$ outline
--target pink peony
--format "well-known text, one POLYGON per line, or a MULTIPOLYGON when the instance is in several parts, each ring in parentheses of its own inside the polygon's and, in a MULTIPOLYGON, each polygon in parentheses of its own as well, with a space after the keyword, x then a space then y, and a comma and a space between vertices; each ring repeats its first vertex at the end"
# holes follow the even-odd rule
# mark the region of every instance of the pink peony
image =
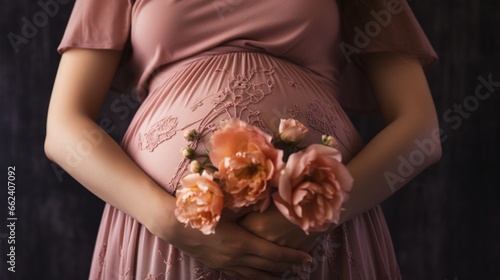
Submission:
POLYGON ((279 211, 293 223, 301 227, 307 235, 310 231, 323 231, 327 229, 331 223, 338 223, 343 202, 347 199, 353 183, 353 179, 346 167, 341 162, 341 153, 336 149, 318 144, 313 144, 301 152, 293 153, 289 158, 284 169, 282 170, 279 182, 278 192, 273 194, 273 199, 279 211))
POLYGON ((219 169, 216 175, 221 180, 221 184, 226 192, 233 195, 228 207, 234 210, 238 207, 256 204, 261 211, 265 209, 269 202, 269 182, 273 183, 277 186, 279 175, 275 170, 280 170, 284 165, 282 159, 283 151, 275 149, 271 142, 272 137, 258 128, 237 119, 232 119, 227 121, 223 127, 215 131, 210 140, 212 148, 209 154, 211 163, 219 169))
POLYGON ((281 119, 279 127, 279 131, 280 139, 287 143, 294 143, 296 144, 300 142, 304 137, 308 131, 308 130, 303 124, 296 120, 291 118, 289 119, 281 119))
POLYGON ((181 179, 180 181, 182 188, 176 191, 176 198, 177 196, 175 214, 179 221, 185 224, 190 224, 192 228, 197 228, 205 234, 210 234, 215 232, 215 228, 220 218, 224 202, 224 195, 218 184, 213 179, 211 176, 204 172, 202 175, 198 174, 190 174, 181 179))

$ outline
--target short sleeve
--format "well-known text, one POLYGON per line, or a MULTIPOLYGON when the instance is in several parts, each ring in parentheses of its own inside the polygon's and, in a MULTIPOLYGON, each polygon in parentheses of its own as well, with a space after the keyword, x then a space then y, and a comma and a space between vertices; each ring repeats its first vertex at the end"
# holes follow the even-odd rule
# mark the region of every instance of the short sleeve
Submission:
POLYGON ((132 0, 76 0, 74 7, 61 42, 57 49, 59 53, 63 53, 67 49, 75 47, 83 48, 100 49, 123 50, 125 47, 129 37, 130 31, 132 0))
POLYGON ((425 69, 437 62, 437 55, 413 13, 406 0, 375 0, 365 6, 357 6, 352 3, 359 2, 349 0, 341 7, 342 27, 342 39, 340 45, 341 56, 345 61, 345 65, 341 71, 339 79, 340 101, 344 108, 348 111, 356 113, 375 111, 377 107, 366 76, 363 71, 363 66, 359 57, 372 53, 383 52, 397 53, 417 58, 425 69))

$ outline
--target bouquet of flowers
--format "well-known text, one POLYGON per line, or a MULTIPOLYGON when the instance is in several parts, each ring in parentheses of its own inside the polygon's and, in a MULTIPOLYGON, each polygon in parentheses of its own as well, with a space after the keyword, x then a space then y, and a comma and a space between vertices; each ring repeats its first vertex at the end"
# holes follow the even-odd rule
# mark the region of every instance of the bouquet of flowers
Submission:
MULTIPOLYGON (((323 135, 321 144, 315 144, 305 147, 297 146, 309 130, 296 119, 282 119, 279 126, 279 135, 274 138, 257 127, 235 118, 224 122, 219 129, 215 130, 210 139, 211 149, 208 154, 198 155, 190 148, 184 147, 180 154, 191 160, 190 173, 180 180, 181 187, 176 193, 176 206, 175 215, 179 221, 208 234, 214 233, 224 207, 236 211, 249 206, 255 211, 264 211, 273 202, 281 213, 291 222, 302 228, 307 235, 311 231, 325 231, 331 223, 338 223, 343 202, 347 199, 353 183, 352 177, 341 161, 341 154, 336 148, 336 140, 331 136, 323 135)), ((198 137, 195 130, 185 132, 186 140, 191 141, 198 137)))

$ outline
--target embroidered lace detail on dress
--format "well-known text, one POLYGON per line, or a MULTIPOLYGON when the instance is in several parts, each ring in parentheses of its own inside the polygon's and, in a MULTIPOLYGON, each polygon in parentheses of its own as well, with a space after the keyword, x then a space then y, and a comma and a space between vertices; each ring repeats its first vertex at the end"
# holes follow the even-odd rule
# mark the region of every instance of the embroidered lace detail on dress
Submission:
POLYGON ((146 278, 143 280, 158 280, 162 278, 158 278, 163 275, 164 277, 164 275, 165 274, 161 273, 157 275, 148 274, 146 278))
MULTIPOLYGON (((165 266, 164 272, 154 273, 148 273, 144 279, 145 280, 152 280, 169 279, 170 269, 172 269, 176 263, 182 262, 184 258, 182 253, 181 253, 176 249, 175 249, 178 255, 179 254, 178 258, 174 258, 167 260, 166 260, 161 251, 162 250, 157 250, 158 256, 159 254, 160 259, 162 259, 165 266)), ((135 279, 135 277, 132 278, 135 279)))
POLYGON ((96 279, 102 279, 102 275, 105 263, 105 260, 107 248, 107 244, 105 243, 101 246, 98 258, 99 266, 99 270, 98 275, 96 279))
POLYGON ((346 128, 348 127, 342 126, 342 130, 344 137, 339 137, 339 134, 337 133, 339 124, 344 124, 345 122, 339 118, 340 114, 334 114, 335 110, 340 110, 340 108, 335 108, 332 106, 316 100, 308 103, 308 108, 306 113, 310 126, 325 134, 336 136, 335 137, 337 140, 350 154, 354 154, 355 151, 350 148, 355 141, 353 133, 346 128), (351 144, 352 145, 347 145, 346 141, 351 144))
MULTIPOLYGON (((330 268, 335 267, 335 262, 337 256, 343 248, 342 247, 342 232, 341 228, 337 228, 339 229, 333 231, 329 234, 323 237, 320 243, 322 247, 325 254, 326 260, 330 268)), ((341 272, 333 270, 332 271, 333 274, 331 280, 341 280, 341 272)), ((348 244, 344 244, 344 248, 348 246, 348 244)))
POLYGON ((215 270, 209 271, 207 270, 209 269, 199 268, 195 268, 193 271, 195 276, 196 276, 195 280, 230 280, 223 276, 223 273, 219 272, 215 272, 215 270))
POLYGON ((300 110, 299 109, 298 105, 293 105, 292 108, 288 109, 288 117, 291 118, 298 118, 302 116, 302 114, 300 110))
POLYGON ((146 149, 151 152, 161 143, 173 137, 177 132, 176 128, 178 123, 178 118, 169 116, 162 119, 153 125, 143 136, 143 139, 139 134, 139 147, 141 150, 146 149))
POLYGON ((352 252, 349 243, 349 232, 346 224, 344 223, 342 226, 343 242, 346 246, 346 251, 349 264, 358 274, 361 280, 363 277, 360 269, 353 257, 352 254, 352 252))
POLYGON ((176 258, 171 258, 173 259, 166 260, 161 251, 162 250, 158 250, 158 253, 161 257, 166 265, 166 275, 168 276, 170 273, 170 269, 173 268, 176 263, 179 263, 183 261, 184 259, 184 255, 177 249, 175 249, 178 255, 176 258))

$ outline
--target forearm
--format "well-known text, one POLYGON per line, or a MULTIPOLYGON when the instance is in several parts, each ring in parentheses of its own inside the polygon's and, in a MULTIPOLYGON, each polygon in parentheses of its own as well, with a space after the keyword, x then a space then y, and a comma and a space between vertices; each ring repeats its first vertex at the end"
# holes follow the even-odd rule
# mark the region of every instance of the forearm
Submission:
POLYGON ((410 121, 402 119, 390 124, 374 137, 347 165, 354 179, 354 184, 348 200, 344 205, 345 210, 341 216, 341 223, 351 219, 363 213, 384 201, 396 191, 429 166, 439 160, 441 153, 441 149, 437 127, 434 122, 427 122, 418 120, 410 121))
POLYGON ((415 58, 389 53, 379 53, 364 57, 364 68, 380 109, 381 115, 386 125, 347 165, 354 178, 354 185, 349 199, 344 205, 345 210, 341 218, 342 223, 365 212, 383 201, 430 165, 438 161, 441 155, 441 149, 437 116, 435 108, 425 75, 419 61, 415 58))
POLYGON ((164 214, 166 220, 173 217, 173 208, 175 204, 174 198, 164 191, 135 164, 115 141, 94 122, 89 118, 73 116, 60 121, 54 118, 49 118, 45 148, 48 157, 58 164, 80 183, 97 196, 108 203, 123 211, 148 227, 153 225, 154 213, 172 208, 170 212, 164 214))

